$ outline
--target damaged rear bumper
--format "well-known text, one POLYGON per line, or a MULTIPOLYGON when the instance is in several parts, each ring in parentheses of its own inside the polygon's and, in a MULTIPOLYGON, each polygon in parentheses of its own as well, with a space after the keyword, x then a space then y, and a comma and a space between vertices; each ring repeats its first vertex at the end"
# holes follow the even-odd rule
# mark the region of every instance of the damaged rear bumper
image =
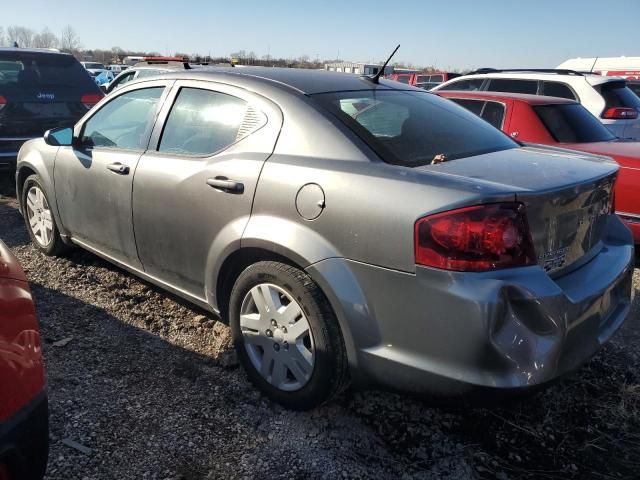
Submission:
POLYGON ((596 353, 624 322, 631 306, 634 253, 631 232, 616 218, 610 215, 608 233, 598 253, 587 263, 561 277, 553 279, 538 266, 534 266, 481 273, 465 273, 418 267, 414 275, 339 259, 330 259, 314 265, 308 270, 319 282, 336 310, 345 337, 354 379, 360 383, 377 383, 402 390, 448 394, 464 392, 474 386, 512 389, 539 385, 578 367, 596 353), (359 288, 345 289, 345 276, 351 276, 359 288))

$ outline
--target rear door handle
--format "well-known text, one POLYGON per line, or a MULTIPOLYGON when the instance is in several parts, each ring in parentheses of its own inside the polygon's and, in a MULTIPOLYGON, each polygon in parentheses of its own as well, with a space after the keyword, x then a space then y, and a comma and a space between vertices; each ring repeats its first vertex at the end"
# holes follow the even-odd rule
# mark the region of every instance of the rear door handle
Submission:
POLYGON ((117 163, 109 164, 108 163, 107 168, 111 171, 121 175, 125 175, 129 174, 130 169, 129 166, 123 164, 119 162, 115 162, 117 163))
POLYGON ((235 180, 231 180, 222 176, 218 176, 214 178, 210 178, 206 180, 207 185, 208 185, 219 191, 227 193, 240 194, 244 193, 244 184, 235 180))

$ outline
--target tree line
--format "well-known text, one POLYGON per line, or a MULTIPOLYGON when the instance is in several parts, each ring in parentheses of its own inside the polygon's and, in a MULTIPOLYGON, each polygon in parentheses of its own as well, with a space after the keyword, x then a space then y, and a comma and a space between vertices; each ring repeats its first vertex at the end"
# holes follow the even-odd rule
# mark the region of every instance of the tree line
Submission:
MULTIPOLYGON (((4 27, 0 25, 0 46, 13 46, 17 45, 22 48, 55 48, 65 52, 74 54, 78 59, 96 61, 106 64, 115 63, 120 63, 125 56, 161 56, 161 53, 154 51, 132 51, 115 46, 110 49, 88 49, 83 47, 81 40, 72 26, 67 24, 57 35, 45 26, 40 32, 27 27, 14 25, 4 27)), ((196 53, 189 54, 177 52, 170 56, 183 57, 194 63, 228 63, 232 62, 243 65, 252 65, 299 68, 318 69, 324 68, 324 64, 343 61, 339 59, 321 59, 317 56, 314 60, 307 54, 292 58, 277 58, 268 54, 259 56, 253 51, 240 50, 231 53, 227 56, 213 56, 196 53)), ((410 63, 394 62, 393 67, 413 68, 425 71, 435 71, 434 67, 417 67, 410 63)))

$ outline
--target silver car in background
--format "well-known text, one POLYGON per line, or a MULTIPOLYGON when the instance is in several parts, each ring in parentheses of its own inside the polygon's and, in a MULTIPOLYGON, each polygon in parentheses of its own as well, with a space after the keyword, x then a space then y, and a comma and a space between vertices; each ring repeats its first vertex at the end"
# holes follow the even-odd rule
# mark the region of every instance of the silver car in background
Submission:
POLYGON ((272 399, 290 408, 307 409, 328 400, 352 382, 357 385, 379 384, 408 391, 452 394, 478 387, 519 390, 547 382, 587 361, 622 324, 630 308, 634 254, 631 233, 612 212, 612 190, 619 167, 609 159, 542 147, 523 147, 463 108, 430 93, 400 84, 329 72, 247 67, 167 74, 127 84, 98 104, 72 129, 56 129, 22 147, 18 160, 17 194, 33 243, 46 254, 57 255, 73 244, 82 247, 147 280, 221 316, 231 326, 238 355, 251 381, 272 399))

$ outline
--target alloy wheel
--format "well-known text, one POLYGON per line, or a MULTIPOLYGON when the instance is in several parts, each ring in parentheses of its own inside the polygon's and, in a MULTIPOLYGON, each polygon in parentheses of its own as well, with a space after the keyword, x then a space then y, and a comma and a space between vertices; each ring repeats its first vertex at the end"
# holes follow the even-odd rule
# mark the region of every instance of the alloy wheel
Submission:
POLYGON ((313 372, 315 360, 315 353, 313 337, 309 323, 300 305, 283 289, 274 284, 265 283, 254 286, 245 296, 240 309, 240 326, 245 348, 252 364, 264 379, 276 388, 285 391, 294 391, 303 388, 308 382, 313 372))
POLYGON ((26 213, 33 236, 40 246, 46 248, 51 242, 53 238, 53 221, 51 211, 48 203, 43 191, 39 187, 34 185, 28 191, 26 198, 26 213))

